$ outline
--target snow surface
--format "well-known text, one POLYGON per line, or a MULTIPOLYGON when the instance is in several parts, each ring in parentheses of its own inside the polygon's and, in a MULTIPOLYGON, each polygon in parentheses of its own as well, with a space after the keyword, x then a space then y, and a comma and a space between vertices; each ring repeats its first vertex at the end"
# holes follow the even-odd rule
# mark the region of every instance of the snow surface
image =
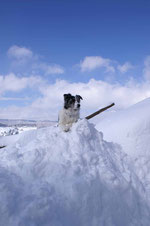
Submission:
POLYGON ((19 134, 25 131, 27 131, 37 129, 37 128, 33 126, 29 126, 15 127, 17 126, 13 127, 9 127, 5 126, 6 127, 0 127, 0 147, 5 146, 7 146, 11 144, 16 142, 20 137, 19 134))
POLYGON ((119 144, 123 152, 127 153, 132 160, 133 164, 133 169, 136 174, 141 182, 145 190, 147 197, 147 202, 150 203, 150 98, 148 98, 138 103, 123 111, 118 112, 111 114, 107 117, 100 121, 96 126, 96 128, 104 133, 104 137, 106 140, 114 142, 119 144))
POLYGON ((8 126, 9 127, 6 126, 4 127, 0 127, 0 136, 8 136, 13 135, 24 132, 25 131, 36 129, 38 128, 34 126, 30 127, 32 126, 24 126, 20 127, 16 126, 13 127, 12 125, 12 127, 8 126))
POLYGON ((125 110, 117 112, 113 112, 113 114, 109 114, 108 117, 104 118, 96 125, 96 129, 103 132, 104 134, 104 138, 108 141, 116 142, 122 146, 124 152, 125 152, 129 155, 135 158, 139 156, 143 156, 150 155, 150 98, 148 98, 136 104, 125 110))
POLYGON ((100 226, 150 226, 150 208, 145 187, 141 181, 143 170, 140 177, 137 172, 139 162, 136 162, 136 166, 134 167, 135 162, 131 160, 129 156, 122 151, 119 145, 109 142, 103 141, 103 134, 95 129, 93 124, 91 124, 86 120, 81 120, 77 123, 73 125, 71 132, 65 133, 55 126, 26 132, 5 138, 5 142, 11 138, 11 142, 7 142, 7 148, 0 149, 0 218, 2 226, 100 226))
POLYGON ((14 135, 19 133, 19 131, 17 127, 0 127, 0 136, 5 136, 14 135))

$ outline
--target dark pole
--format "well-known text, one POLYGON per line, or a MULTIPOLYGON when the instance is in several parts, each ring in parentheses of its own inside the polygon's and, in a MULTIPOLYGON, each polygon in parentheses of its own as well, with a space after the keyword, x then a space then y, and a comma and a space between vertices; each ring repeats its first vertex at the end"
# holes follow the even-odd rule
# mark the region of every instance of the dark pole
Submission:
POLYGON ((110 108, 116 104, 114 103, 112 103, 112 104, 105 107, 101 109, 86 117, 87 121, 88 120, 94 117, 104 111, 108 109, 109 108, 110 108))

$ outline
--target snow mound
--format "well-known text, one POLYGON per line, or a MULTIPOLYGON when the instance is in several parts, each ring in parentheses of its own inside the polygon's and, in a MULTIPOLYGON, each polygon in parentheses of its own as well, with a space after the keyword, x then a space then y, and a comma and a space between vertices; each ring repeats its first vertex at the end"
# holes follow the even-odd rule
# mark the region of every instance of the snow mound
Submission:
POLYGON ((138 156, 145 155, 143 156, 150 155, 150 102, 150 98, 145 99, 145 100, 138 103, 123 111, 117 112, 110 115, 102 121, 96 125, 96 128, 104 133, 104 137, 106 140, 115 142, 121 145, 124 151, 135 159, 138 156))
POLYGON ((144 189, 137 176, 133 173, 132 164, 126 155, 120 151, 120 147, 118 145, 104 141, 102 133, 98 132, 91 123, 90 125, 87 120, 82 120, 75 124, 70 132, 66 133, 62 132, 58 127, 50 127, 26 132, 19 134, 19 138, 15 143, 11 143, 7 148, 1 149, 0 156, 0 213, 1 225, 14 226, 97 226, 142 226, 140 225, 149 226, 150 221, 149 208, 146 199, 144 189))

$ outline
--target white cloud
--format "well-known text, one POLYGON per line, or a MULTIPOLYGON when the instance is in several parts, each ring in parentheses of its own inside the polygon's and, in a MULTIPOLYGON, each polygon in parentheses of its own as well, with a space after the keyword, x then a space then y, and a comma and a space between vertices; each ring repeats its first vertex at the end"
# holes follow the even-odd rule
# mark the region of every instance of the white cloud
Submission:
POLYGON ((122 73, 126 73, 126 72, 134 67, 130 62, 127 62, 122 65, 118 65, 117 69, 122 73))
POLYGON ((150 56, 147 56, 144 62, 144 66, 145 66, 143 71, 144 75, 144 77, 145 79, 150 81, 150 56))
POLYGON ((131 81, 132 82, 125 84, 127 85, 122 85, 118 83, 116 84, 111 84, 107 82, 94 80, 95 79, 91 79, 88 83, 70 83, 64 80, 60 80, 56 81, 56 83, 50 85, 45 89, 46 88, 41 89, 42 95, 43 93, 43 98, 36 101, 39 105, 42 105, 42 104, 46 107, 47 103, 49 102, 53 103, 53 106, 60 106, 63 96, 64 93, 68 93, 69 92, 75 95, 75 94, 79 94, 83 97, 84 101, 83 105, 85 109, 93 109, 93 110, 110 103, 112 102, 116 102, 118 108, 124 108, 129 106, 141 100, 150 96, 150 85, 146 83, 140 84, 135 83, 137 82, 131 81), (41 103, 39 104, 39 100, 41 103))
POLYGON ((20 98, 22 97, 0 97, 0 101, 25 101, 30 99, 26 97, 20 98))
MULTIPOLYGON (((64 80, 58 80, 53 84, 48 84, 44 81, 40 81, 41 86, 37 83, 36 78, 31 78, 27 81, 32 83, 33 80, 35 80, 34 84, 40 92, 40 96, 30 104, 28 106, 24 107, 10 106, 6 108, 0 108, 0 118, 13 118, 11 117, 18 118, 39 118, 53 120, 57 120, 58 114, 59 109, 63 106, 63 94, 65 93, 80 94, 83 98, 81 106, 81 116, 84 117, 89 114, 110 103, 115 102, 115 108, 121 109, 129 106, 150 96, 150 84, 146 82, 141 84, 134 82, 136 81, 131 81, 124 85, 118 84, 120 83, 115 84, 111 84, 107 82, 101 81, 97 81, 92 79, 87 83, 70 83, 64 80)), ((27 82, 23 81, 22 87, 26 86, 27 82)), ((18 83, 16 80, 16 82, 18 88, 18 83)), ((15 92, 19 89, 13 91, 15 92)))
POLYGON ((25 58, 32 58, 33 54, 31 50, 25 47, 20 47, 16 45, 13 46, 9 48, 7 53, 9 57, 15 58, 15 59, 19 60, 25 58))
POLYGON ((112 61, 110 59, 104 58, 100 56, 86 56, 82 62, 81 60, 80 67, 82 72, 87 71, 91 71, 97 68, 101 68, 102 67, 106 69, 106 72, 114 72, 115 70, 113 66, 111 65, 112 61))
POLYGON ((59 65, 55 65, 49 66, 51 65, 48 66, 47 64, 46 70, 45 70, 47 75, 52 74, 63 74, 64 73, 64 69, 59 65))
MULTIPOLYGON (((12 73, 5 76, 0 75, 0 90, 1 100, 6 101, 8 97, 4 95, 7 91, 16 92, 20 92, 27 88, 33 90, 33 88, 38 91, 37 97, 32 102, 28 102, 26 107, 12 106, 0 108, 0 118, 40 118, 44 119, 57 120, 58 111, 63 105, 63 94, 65 93, 80 94, 83 98, 81 112, 81 116, 84 117, 88 114, 93 112, 104 106, 113 102, 117 103, 116 104, 115 108, 125 108, 146 98, 150 96, 150 85, 149 81, 145 80, 145 82, 141 83, 131 80, 127 83, 123 85, 123 84, 109 82, 99 80, 99 81, 92 79, 86 83, 83 82, 73 83, 63 80, 58 80, 52 84, 41 77, 36 76, 24 77, 26 76, 19 77, 12 73)), ((48 74, 63 73, 64 71, 62 67, 58 65, 48 65, 47 63, 39 62, 39 69, 48 74)), ((90 57, 86 57, 81 65, 82 70, 92 70, 100 65, 99 57, 90 57)), ((144 75, 146 79, 150 79, 150 55, 145 60, 144 75)), ((107 70, 113 71, 113 69, 110 69, 112 63, 108 60, 100 57, 101 61, 101 65, 107 70)), ((129 66, 127 63, 121 66, 122 72, 125 72, 129 66)), ((19 97, 14 95, 13 95, 12 101, 19 97)), ((37 63, 34 68, 38 67, 37 63)), ((8 99, 11 100, 11 97, 8 99)))
POLYGON ((62 68, 61 66, 56 64, 50 65, 46 63, 39 63, 41 64, 36 64, 32 67, 35 69, 39 69, 43 71, 45 75, 56 74, 63 74, 64 72, 63 66, 62 68))
POLYGON ((24 77, 19 77, 12 73, 9 74, 4 76, 5 75, 0 75, 0 93, 1 95, 8 91, 17 92, 18 92, 28 87, 38 86, 39 84, 43 84, 43 82, 41 78, 36 76, 24 77))
POLYGON ((8 55, 11 59, 12 60, 11 65, 11 70, 17 72, 15 71, 25 73, 26 71, 31 72, 29 71, 34 72, 34 71, 37 73, 42 72, 46 75, 55 74, 63 74, 64 72, 64 68, 61 66, 57 64, 52 63, 50 64, 47 63, 42 61, 42 57, 35 54, 29 49, 25 47, 20 47, 15 45, 15 46, 10 47, 7 52, 8 55))

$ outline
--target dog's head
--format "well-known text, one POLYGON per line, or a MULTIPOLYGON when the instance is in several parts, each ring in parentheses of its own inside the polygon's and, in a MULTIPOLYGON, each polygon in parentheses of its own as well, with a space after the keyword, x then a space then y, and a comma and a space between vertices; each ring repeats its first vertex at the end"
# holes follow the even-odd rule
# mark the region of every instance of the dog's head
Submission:
POLYGON ((80 100, 83 98, 79 95, 73 96, 70 94, 64 94, 64 108, 67 109, 71 108, 74 109, 79 109, 80 107, 80 100))

